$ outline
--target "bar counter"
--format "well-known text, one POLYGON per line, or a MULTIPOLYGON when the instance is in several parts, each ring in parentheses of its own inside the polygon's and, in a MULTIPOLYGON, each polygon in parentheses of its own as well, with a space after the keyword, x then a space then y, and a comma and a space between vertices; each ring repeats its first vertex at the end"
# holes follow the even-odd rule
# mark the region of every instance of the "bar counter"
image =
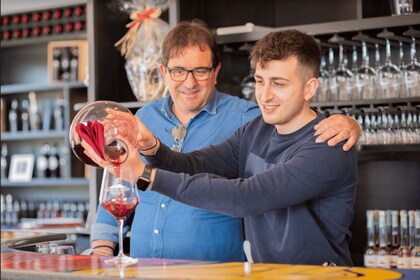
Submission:
POLYGON ((420 279, 420 271, 410 270, 403 270, 371 269, 359 267, 331 267, 300 265, 272 264, 254 264, 248 271, 246 263, 235 262, 229 263, 206 262, 183 260, 153 259, 139 259, 138 264, 125 267, 119 267, 107 265, 103 261, 109 257, 103 257, 80 255, 65 255, 43 254, 35 252, 25 251, 11 248, 31 244, 54 241, 64 236, 59 234, 53 234, 1 232, 1 279, 40 279, 44 280, 51 279, 123 279, 188 279, 192 280, 221 279, 304 279, 356 279, 371 280, 400 279, 409 280, 420 279))

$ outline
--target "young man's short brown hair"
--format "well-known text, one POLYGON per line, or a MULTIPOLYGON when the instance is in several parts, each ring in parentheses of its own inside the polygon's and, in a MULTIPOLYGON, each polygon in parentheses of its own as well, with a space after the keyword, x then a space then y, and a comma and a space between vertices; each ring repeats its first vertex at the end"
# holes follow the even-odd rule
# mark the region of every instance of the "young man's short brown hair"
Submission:
POLYGON ((219 59, 217 51, 217 46, 214 35, 204 22, 200 20, 196 19, 191 21, 183 21, 177 24, 173 29, 169 31, 162 44, 162 63, 166 66, 170 58, 180 55, 185 48, 192 46, 199 46, 202 51, 207 45, 212 52, 212 67, 216 67, 219 63, 219 59))
POLYGON ((273 32, 265 36, 257 42, 253 48, 250 57, 251 61, 251 65, 254 69, 258 63, 263 67, 265 63, 274 60, 284 60, 291 56, 295 56, 301 66, 305 67, 308 71, 308 74, 312 77, 318 78, 319 74, 321 52, 319 44, 314 39, 312 36, 306 34, 296 30, 284 30, 286 31, 273 32))

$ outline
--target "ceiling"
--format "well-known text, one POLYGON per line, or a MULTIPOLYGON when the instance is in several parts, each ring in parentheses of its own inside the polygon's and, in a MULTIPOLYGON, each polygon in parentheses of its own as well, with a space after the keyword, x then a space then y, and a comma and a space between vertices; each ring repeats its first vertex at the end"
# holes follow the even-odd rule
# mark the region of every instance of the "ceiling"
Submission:
POLYGON ((78 4, 87 2, 87 0, 1 0, 1 15, 11 14, 24 12, 31 11, 39 10, 47 8, 61 7, 66 6, 70 6, 78 4))

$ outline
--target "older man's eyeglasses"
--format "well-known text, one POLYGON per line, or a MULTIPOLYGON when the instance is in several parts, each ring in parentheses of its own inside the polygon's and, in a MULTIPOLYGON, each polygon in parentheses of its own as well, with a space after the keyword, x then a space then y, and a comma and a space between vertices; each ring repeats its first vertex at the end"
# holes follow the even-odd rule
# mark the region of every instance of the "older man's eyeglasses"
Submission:
POLYGON ((203 81, 208 79, 212 70, 213 70, 213 67, 199 67, 188 70, 184 68, 176 67, 178 68, 172 68, 166 67, 168 70, 170 74, 172 80, 176 81, 181 82, 185 81, 187 78, 189 73, 193 74, 194 79, 198 81, 203 81))
POLYGON ((172 148, 171 149, 175 151, 181 152, 183 143, 186 135, 187 131, 186 127, 183 125, 178 125, 177 127, 176 125, 172 131, 172 136, 174 143, 172 148))

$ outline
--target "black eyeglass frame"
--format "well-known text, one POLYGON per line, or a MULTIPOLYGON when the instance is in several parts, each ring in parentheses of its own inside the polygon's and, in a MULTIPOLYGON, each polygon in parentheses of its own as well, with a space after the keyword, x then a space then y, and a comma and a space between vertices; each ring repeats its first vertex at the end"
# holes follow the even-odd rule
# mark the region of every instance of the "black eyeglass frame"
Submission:
POLYGON ((172 80, 178 82, 184 82, 187 78, 190 72, 192 74, 193 78, 197 81, 204 81, 209 79, 211 71, 215 68, 213 67, 197 67, 190 70, 180 67, 169 68, 167 65, 166 68, 168 71, 172 80), (186 71, 186 74, 184 79, 174 79, 173 74, 172 72, 174 71, 177 70, 186 71), (197 78, 194 73, 197 73, 193 71, 197 71, 198 70, 205 70, 207 71, 207 75, 206 78, 202 79, 202 78, 197 79, 197 78))

